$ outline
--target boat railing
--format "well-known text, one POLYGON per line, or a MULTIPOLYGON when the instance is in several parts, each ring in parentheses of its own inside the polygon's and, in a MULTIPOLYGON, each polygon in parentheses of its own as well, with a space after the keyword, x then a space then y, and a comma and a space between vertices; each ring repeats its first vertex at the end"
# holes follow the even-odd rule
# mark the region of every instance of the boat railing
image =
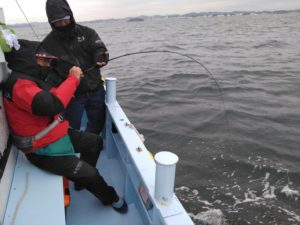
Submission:
POLYGON ((148 221, 144 224, 168 224, 172 225, 181 224, 187 225, 194 224, 174 193, 172 198, 165 202, 155 198, 155 184, 156 164, 153 158, 145 146, 139 134, 127 117, 116 99, 116 78, 108 78, 106 80, 106 84, 107 98, 106 96, 107 114, 106 127, 104 136, 105 138, 105 149, 110 151, 106 153, 111 157, 119 156, 122 162, 124 179, 124 195, 129 204, 134 201, 138 206, 138 210, 141 210, 140 215, 144 215, 143 221, 148 221))

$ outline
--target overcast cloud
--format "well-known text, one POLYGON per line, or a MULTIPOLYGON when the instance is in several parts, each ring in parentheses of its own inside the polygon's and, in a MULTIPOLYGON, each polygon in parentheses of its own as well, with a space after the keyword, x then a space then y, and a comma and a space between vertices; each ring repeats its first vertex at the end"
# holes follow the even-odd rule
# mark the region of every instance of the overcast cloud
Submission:
MULTIPOLYGON (((151 1, 133 0, 68 0, 69 3, 73 11, 77 21, 82 21, 99 19, 120 18, 131 16, 148 15, 182 14, 192 12, 215 11, 228 11, 241 10, 246 11, 259 10, 281 10, 300 9, 300 0, 155 0, 151 1)), ((28 18, 31 22, 36 21, 40 22, 47 21, 45 10, 45 4, 46 0, 18 0, 18 1, 28 18)), ((4 9, 6 23, 22 23, 26 21, 15 1, 16 0, 0 0, 0 7, 4 9)))

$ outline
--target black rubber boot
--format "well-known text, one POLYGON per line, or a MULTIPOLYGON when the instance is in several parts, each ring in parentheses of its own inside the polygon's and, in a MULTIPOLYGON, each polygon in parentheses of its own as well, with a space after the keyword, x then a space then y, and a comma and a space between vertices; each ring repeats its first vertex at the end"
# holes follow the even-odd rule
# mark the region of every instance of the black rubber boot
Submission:
POLYGON ((125 200, 119 197, 118 201, 113 202, 112 205, 113 209, 120 213, 125 214, 123 213, 127 213, 128 209, 128 208, 127 204, 125 200))
POLYGON ((80 185, 75 183, 74 186, 74 188, 76 191, 80 191, 84 189, 84 187, 80 185))

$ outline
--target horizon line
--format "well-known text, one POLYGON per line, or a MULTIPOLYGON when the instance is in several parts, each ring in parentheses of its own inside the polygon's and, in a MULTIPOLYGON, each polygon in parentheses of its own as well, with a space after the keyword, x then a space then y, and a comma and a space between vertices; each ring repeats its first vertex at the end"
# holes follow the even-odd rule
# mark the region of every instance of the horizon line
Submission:
MULTIPOLYGON (((145 16, 147 15, 131 16, 119 18, 98 19, 97 19, 81 21, 77 21, 75 22, 84 23, 96 21, 101 21, 118 20, 122 20, 134 18, 139 18, 144 17, 142 18, 157 17, 177 16, 182 16, 190 14, 198 14, 221 13, 243 13, 243 12, 247 13, 251 13, 251 12, 255 13, 282 12, 295 12, 299 11, 300 13, 300 7, 299 9, 281 10, 242 10, 222 11, 208 11, 196 12, 192 12, 181 14, 171 13, 173 14, 166 14, 164 15, 160 14, 145 16)), ((20 23, 8 24, 6 25, 15 26, 22 26, 20 25, 28 24, 28 22, 24 22, 20 23)), ((48 23, 48 21, 38 22, 34 21, 29 23, 48 23)))

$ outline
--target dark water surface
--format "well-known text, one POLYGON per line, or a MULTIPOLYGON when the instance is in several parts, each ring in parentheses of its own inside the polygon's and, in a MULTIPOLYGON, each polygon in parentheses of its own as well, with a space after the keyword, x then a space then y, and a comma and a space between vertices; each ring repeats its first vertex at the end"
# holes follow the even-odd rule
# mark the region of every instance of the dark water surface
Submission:
MULTIPOLYGON (((87 24, 97 30, 109 49, 111 57, 131 52, 153 50, 167 50, 187 54, 202 62, 214 75, 221 87, 225 105, 215 84, 202 67, 186 58, 175 55, 159 53, 131 56, 110 62, 103 71, 104 75, 118 77, 117 90, 118 99, 131 121, 146 138, 146 146, 154 153, 164 150, 174 151, 181 158, 177 168, 176 193, 197 225, 204 219, 213 224, 243 225, 252 224, 293 225, 300 224, 300 41, 300 13, 278 15, 257 15, 222 17, 177 18, 150 20, 142 22, 130 22, 123 21, 91 23, 87 24)), ((17 28, 16 33, 23 38, 34 38, 27 28, 17 28)), ((36 27, 37 31, 42 37, 49 31, 49 27, 36 27)))

